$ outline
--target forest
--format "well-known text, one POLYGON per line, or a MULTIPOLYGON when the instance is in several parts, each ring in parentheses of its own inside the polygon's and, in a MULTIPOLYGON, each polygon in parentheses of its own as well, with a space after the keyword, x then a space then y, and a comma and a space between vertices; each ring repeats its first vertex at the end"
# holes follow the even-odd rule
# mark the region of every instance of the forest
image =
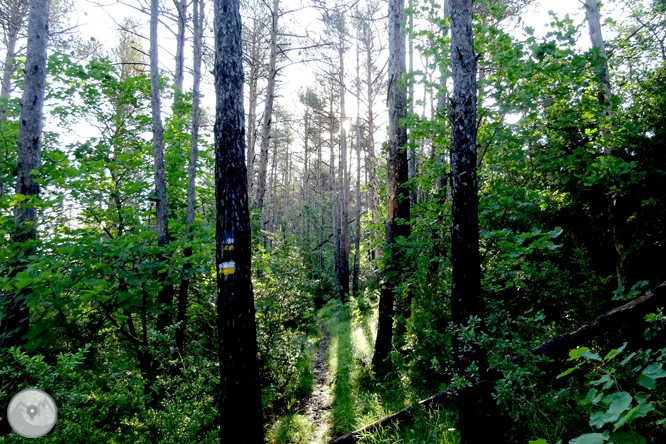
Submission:
POLYGON ((2 86, 0 94, 0 444, 31 441, 11 428, 10 400, 25 389, 43 389, 58 405, 55 425, 38 443, 412 444, 649 444, 666 443, 666 51, 666 0, 577 0, 567 15, 548 11, 550 1, 520 0, 112 0, 0 0, 2 86), (80 30, 77 17, 94 14, 93 27, 113 32, 112 38, 89 37, 80 30))

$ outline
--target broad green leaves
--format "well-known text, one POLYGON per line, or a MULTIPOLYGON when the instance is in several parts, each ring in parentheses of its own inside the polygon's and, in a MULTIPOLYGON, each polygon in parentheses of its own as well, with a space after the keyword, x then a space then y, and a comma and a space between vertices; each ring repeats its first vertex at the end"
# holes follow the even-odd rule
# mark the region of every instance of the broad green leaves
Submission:
MULTIPOLYGON (((651 395, 639 392, 633 394, 627 391, 619 390, 617 378, 617 369, 610 366, 614 363, 613 359, 622 354, 627 344, 625 343, 621 348, 611 350, 602 360, 599 354, 590 351, 586 346, 570 351, 570 360, 585 359, 586 362, 595 364, 595 370, 604 374, 600 377, 589 382, 593 386, 582 401, 597 406, 606 406, 604 410, 596 410, 590 415, 589 426, 599 429, 611 428, 612 432, 607 429, 600 433, 591 433, 582 435, 570 441, 570 444, 600 443, 609 442, 619 444, 639 443, 643 444, 647 441, 628 427, 633 422, 641 418, 647 417, 649 413, 655 410, 655 403, 647 401, 651 395)), ((666 377, 662 362, 651 362, 644 368, 640 365, 630 370, 635 373, 643 369, 637 379, 639 385, 649 390, 655 390, 657 380, 666 377)), ((629 366, 632 359, 636 356, 635 351, 617 365, 624 367, 629 366)), ((559 375, 558 378, 568 375, 574 370, 582 366, 583 362, 559 375)), ((659 359, 664 357, 662 353, 659 359)))

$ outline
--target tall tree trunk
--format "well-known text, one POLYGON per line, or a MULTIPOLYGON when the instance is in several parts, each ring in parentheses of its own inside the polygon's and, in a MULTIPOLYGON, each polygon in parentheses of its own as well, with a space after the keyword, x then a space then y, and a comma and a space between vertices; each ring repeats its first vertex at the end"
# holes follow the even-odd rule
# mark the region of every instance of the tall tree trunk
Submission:
MULTIPOLYGON (((17 169, 16 194, 28 197, 16 205, 14 212, 16 225, 13 237, 13 242, 23 244, 21 248, 26 258, 35 251, 34 241, 37 236, 37 208, 31 200, 39 198, 40 186, 33 172, 41 169, 41 158, 43 119, 47 57, 48 28, 50 0, 32 0, 29 11, 28 40, 25 69, 24 90, 22 98, 17 149, 17 169)), ((0 350, 3 356, 10 347, 22 346, 29 330, 29 311, 26 300, 30 293, 29 287, 11 293, 7 292, 0 300, 0 304, 4 318, 0 324, 0 350)), ((0 421, 0 434, 3 436, 10 432, 5 414, 0 421)), ((10 277, 14 277, 26 266, 17 259, 10 277)), ((10 374, 9 389, 13 391, 17 382, 10 374)), ((7 406, 3 400, 1 406, 4 412, 7 406)))
MULTIPOLYGON (((318 126, 317 153, 317 199, 323 200, 323 179, 322 175, 323 167, 323 153, 322 146, 323 142, 321 136, 321 126, 319 123, 318 126)), ((320 229, 316 230, 317 236, 317 245, 321 245, 321 238, 324 225, 324 213, 323 209, 320 213, 320 222, 319 220, 320 229)), ((318 248, 318 264, 319 272, 322 272, 324 264, 323 248, 318 248)))
MULTIPOLYGON (((0 99, 4 100, 9 99, 12 89, 11 78, 15 71, 16 46, 19 32, 23 25, 28 10, 29 4, 28 0, 13 0, 5 25, 6 50, 2 81, 0 89, 0 99)), ((4 106, 0 105, 0 119, 6 119, 4 106)))
POLYGON ((330 177, 331 197, 333 236, 334 258, 334 267, 336 287, 336 297, 342 299, 342 290, 340 278, 340 242, 341 244, 339 213, 338 196, 335 166, 334 139, 334 126, 335 118, 333 112, 333 100, 332 96, 329 105, 329 134, 330 156, 330 177))
MULTIPOLYGON (((379 213, 379 199, 378 186, 377 161, 374 150, 375 146, 374 133, 374 97, 375 93, 372 72, 373 67, 372 52, 372 31, 370 25, 364 28, 363 40, 365 48, 365 63, 367 90, 368 118, 367 153, 369 161, 369 169, 372 200, 372 215, 373 225, 379 226, 380 222, 379 213)), ((374 259, 377 260, 382 256, 381 235, 380 231, 375 228, 374 235, 376 245, 374 251, 374 259)))
POLYGON ((266 184, 266 177, 268 162, 268 154, 271 132, 271 125, 272 121, 275 85, 277 72, 277 42, 279 7, 279 0, 273 0, 273 7, 271 13, 271 19, 270 50, 266 96, 262 127, 262 137, 260 149, 259 174, 258 178, 254 204, 261 212, 263 210, 266 184))
MULTIPOLYGON (((29 255, 36 248, 30 242, 36 239, 38 222, 37 208, 30 200, 39 198, 40 186, 32 172, 41 170, 41 158, 43 119, 47 56, 48 27, 50 0, 32 0, 29 13, 28 42, 25 70, 24 90, 21 103, 17 157, 17 178, 15 191, 17 195, 27 196, 28 199, 21 201, 14 209, 16 225, 13 241, 17 243, 27 243, 25 255, 29 255)), ((28 329, 28 310, 23 301, 15 301, 15 310, 10 310, 3 333, 18 328, 18 332, 5 339, 3 346, 20 345, 28 329)), ((22 268, 22 264, 17 264, 17 269, 22 268)))
POLYGON ((290 155, 289 144, 285 144, 285 150, 286 164, 285 168, 286 172, 285 182, 284 205, 284 213, 286 220, 285 231, 290 230, 292 225, 291 223, 292 219, 290 211, 291 189, 291 167, 292 159, 290 155))
POLYGON ((360 222, 361 214, 361 194, 360 190, 361 176, 360 157, 361 133, 360 110, 361 85, 360 78, 360 49, 357 39, 356 50, 356 85, 357 107, 357 112, 355 129, 356 133, 356 147, 357 169, 356 192, 355 239, 355 247, 354 264, 352 284, 352 291, 355 296, 359 293, 359 277, 360 255, 360 235, 361 226, 360 222))
MULTIPOLYGON (((308 107, 304 114, 304 170, 302 188, 302 201, 304 207, 309 207, 310 198, 309 197, 309 177, 310 165, 308 149, 309 142, 310 122, 310 112, 308 107)), ((305 238, 309 238, 311 219, 307 216, 305 223, 301 225, 300 231, 301 235, 300 236, 301 240, 304 240, 303 232, 305 229, 305 238)))
POLYGON ((181 360, 184 356, 184 342, 187 319, 187 305, 190 280, 189 273, 192 267, 190 260, 193 253, 192 246, 192 227, 195 218, 196 196, 196 175, 198 152, 198 142, 200 115, 200 92, 202 49, 202 33, 204 18, 204 0, 194 0, 193 6, 194 44, 193 42, 194 64, 192 123, 192 131, 190 157, 188 168, 188 179, 186 225, 186 245, 184 249, 185 260, 183 270, 183 278, 180 285, 177 319, 179 325, 176 331, 176 347, 181 360))
MULTIPOLYGON (((600 94, 602 103, 606 105, 604 112, 605 116, 612 118, 612 107, 610 102, 612 95, 610 77, 607 61, 607 55, 602 34, 599 4, 597 0, 585 0, 585 7, 588 23, 591 42, 594 48, 598 48, 599 56, 596 62, 597 64, 598 76, 602 84, 603 92, 600 94)), ((601 133, 606 143, 608 143, 610 136, 610 130, 606 124, 601 126, 601 133)), ((609 148, 606 144, 604 147, 604 153, 609 155, 609 148)))
MULTIPOLYGON (((159 78, 158 49, 158 29, 159 0, 151 0, 150 41, 150 65, 152 122, 155 190, 156 194, 156 222, 157 238, 160 251, 160 260, 166 264, 167 259, 164 250, 169 243, 167 211, 166 181, 164 163, 164 148, 163 127, 161 119, 161 104, 159 78)), ((158 273, 158 279, 162 286, 158 294, 158 303, 163 313, 158 314, 156 327, 158 332, 164 333, 167 327, 172 324, 171 308, 173 301, 173 286, 167 282, 167 271, 163 271, 158 273)))
POLYGON ((248 82, 249 87, 247 131, 247 183, 248 191, 253 190, 255 156, 256 128, 256 112, 258 96, 258 90, 259 74, 261 66, 261 61, 258 56, 258 28, 259 24, 258 21, 253 21, 253 29, 251 45, 251 52, 249 56, 250 62, 250 70, 248 82))
POLYGON ((242 64, 241 23, 239 0, 221 0, 215 3, 214 31, 215 35, 215 80, 216 102, 215 141, 216 156, 215 163, 216 202, 217 215, 216 224, 216 252, 218 295, 217 299, 220 383, 219 412, 221 431, 221 443, 240 444, 263 444, 263 427, 260 384, 258 367, 254 300, 251 279, 251 225, 248 205, 247 178, 244 147, 243 71, 242 64))
MULTIPOLYGON (((268 220, 269 226, 269 230, 272 234, 276 232, 277 217, 276 215, 277 211, 276 200, 277 165, 278 153, 277 138, 274 134, 272 137, 272 143, 273 147, 271 159, 271 167, 269 181, 269 215, 268 220)), ((274 133, 276 132, 277 128, 277 122, 275 122, 274 133)))
MULTIPOLYGON (((437 179, 437 187, 438 199, 442 204, 447 198, 447 177, 446 173, 447 169, 446 165, 447 161, 446 157, 440 149, 440 153, 436 155, 437 162, 441 171, 437 179)), ((437 104, 437 111, 439 118, 443 118, 446 110, 446 94, 443 92, 446 91, 446 83, 449 77, 442 72, 440 74, 440 89, 441 89, 437 104)), ((444 0, 443 7, 444 20, 451 17, 451 0, 444 0)), ((449 30, 448 28, 443 30, 444 35, 448 34, 449 30)), ((433 141, 433 152, 435 148, 435 145, 433 141)))
POLYGON ((178 15, 176 42, 176 53, 175 60, 176 64, 175 71, 175 80, 176 94, 175 103, 179 118, 183 116, 180 112, 180 107, 182 100, 184 76, 185 44, 185 38, 187 14, 187 0, 174 0, 178 15))
MULTIPOLYGON (((611 132, 609 126, 614 118, 611 101, 612 97, 611 84, 604 39, 602 34, 599 4, 597 0, 585 0, 585 9, 589 27, 590 37, 593 47, 598 48, 599 56, 596 62, 597 74, 602 85, 602 90, 599 95, 601 104, 605 106, 604 113, 606 120, 601 126, 601 133, 604 140, 603 153, 608 156, 614 155, 610 146, 611 138, 611 132)), ((622 239, 623 223, 618 214, 622 211, 618 207, 617 197, 612 196, 610 191, 607 196, 609 213, 612 220, 611 233, 616 254, 615 263, 617 282, 618 286, 626 287, 628 281, 623 260, 623 244, 622 239)))
MULTIPOLYGON (((451 67, 453 78, 453 91, 450 115, 452 132, 451 151, 452 204, 451 246, 452 280, 451 303, 452 319, 458 328, 464 327, 473 319, 483 320, 485 308, 480 281, 479 233, 476 131, 476 104, 477 96, 476 79, 477 65, 472 30, 473 0, 451 0, 451 67)), ((458 374, 472 380, 472 386, 462 389, 459 398, 459 426, 462 444, 477 443, 502 442, 502 436, 496 428, 497 418, 494 414, 496 404, 491 395, 494 384, 489 374, 486 352, 475 340, 467 343, 454 336, 454 354, 458 374), (478 382, 469 371, 470 365, 478 367, 478 382)), ((483 331, 482 322, 476 331, 483 331)))
MULTIPOLYGON (((412 136, 409 141, 412 144, 409 149, 409 157, 408 172, 409 180, 412 181, 416 176, 416 150, 412 136)), ((408 46, 409 60, 409 74, 413 73, 413 68, 414 50, 412 37, 408 37, 409 42, 408 46)), ((414 114, 414 83, 412 79, 409 86, 409 114, 414 114)), ((410 192, 410 197, 411 205, 415 205, 417 202, 417 193, 416 188, 412 185, 410 192)), ((413 30, 413 18, 414 14, 413 13, 409 15, 409 28, 413 30)), ((412 9, 414 5, 414 0, 409 0, 409 8, 412 9)))
POLYGON ((341 288, 341 293, 340 298, 344 302, 349 292, 349 251, 350 247, 349 224, 349 183, 347 165, 347 119, 345 109, 345 100, 346 90, 344 78, 344 58, 345 46, 344 37, 341 33, 339 45, 339 77, 340 99, 340 110, 341 114, 340 123, 340 152, 341 156, 340 171, 341 192, 339 194, 340 216, 341 242, 340 240, 340 259, 339 280, 341 288))
POLYGON ((378 327, 372 366, 379 375, 388 371, 387 358, 392 346, 395 290, 402 277, 399 268, 403 262, 404 254, 396 245, 396 238, 410 235, 410 225, 398 223, 398 219, 409 222, 411 218, 409 192, 405 185, 408 180, 408 162, 407 155, 403 148, 407 142, 406 128, 400 125, 400 119, 406 117, 406 93, 398 84, 405 72, 405 40, 401 23, 404 19, 404 0, 389 0, 389 56, 388 73, 389 77, 388 94, 389 128, 387 174, 387 201, 386 246, 388 254, 384 255, 385 274, 380 293, 378 327))

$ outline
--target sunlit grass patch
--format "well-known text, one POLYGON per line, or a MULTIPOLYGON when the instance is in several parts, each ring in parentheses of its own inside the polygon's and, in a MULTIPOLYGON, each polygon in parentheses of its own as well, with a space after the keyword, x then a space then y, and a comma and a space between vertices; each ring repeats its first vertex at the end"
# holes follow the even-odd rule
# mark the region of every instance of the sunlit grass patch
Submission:
POLYGON ((456 428, 456 414, 448 410, 442 410, 428 411, 420 409, 415 412, 413 422, 406 426, 391 425, 374 433, 362 436, 357 444, 458 444, 460 441, 459 434, 456 428))
POLYGON ((291 413, 277 420, 270 428, 267 434, 268 442, 272 444, 306 444, 310 442, 310 438, 314 431, 314 426, 305 415, 295 413, 291 413))

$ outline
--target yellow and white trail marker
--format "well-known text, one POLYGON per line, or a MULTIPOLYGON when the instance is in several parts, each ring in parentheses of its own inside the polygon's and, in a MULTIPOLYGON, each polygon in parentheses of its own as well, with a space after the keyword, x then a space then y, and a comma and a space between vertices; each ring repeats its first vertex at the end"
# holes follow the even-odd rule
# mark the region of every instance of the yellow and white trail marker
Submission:
POLYGON ((219 265, 219 267, 225 275, 234 274, 235 272, 235 262, 233 261, 227 261, 229 262, 224 262, 219 265))

